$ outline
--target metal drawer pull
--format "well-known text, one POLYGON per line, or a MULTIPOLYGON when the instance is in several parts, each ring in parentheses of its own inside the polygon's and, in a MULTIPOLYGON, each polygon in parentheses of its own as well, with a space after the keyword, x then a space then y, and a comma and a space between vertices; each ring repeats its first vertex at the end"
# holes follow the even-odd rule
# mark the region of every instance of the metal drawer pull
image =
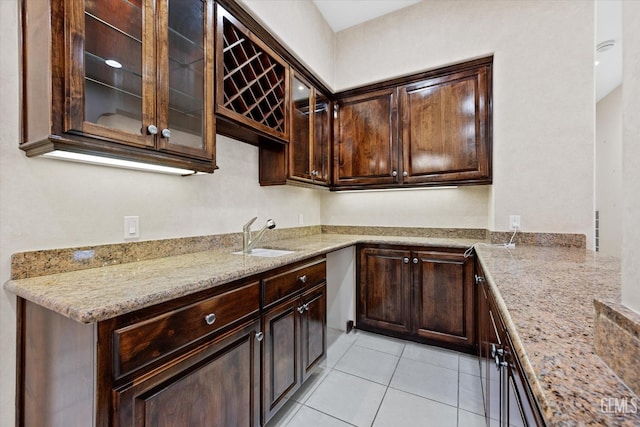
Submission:
POLYGON ((213 313, 211 313, 205 316, 205 320, 208 325, 212 325, 216 320, 216 315, 213 313))
POLYGON ((419 261, 418 258, 413 258, 413 262, 414 264, 418 264, 419 261))
POLYGON ((486 280, 485 279, 484 277, 477 274, 475 274, 475 283, 478 284, 482 283, 486 280))
POLYGON ((303 276, 299 276, 298 279, 301 283, 306 283, 307 281, 307 276, 305 275, 301 275, 303 276))
POLYGON ((404 263, 407 264, 409 263, 409 259, 408 257, 404 257, 403 260, 404 263))
POLYGON ((262 341, 264 336, 262 332, 258 332, 256 335, 257 342, 258 341, 262 341))
POLYGON ((303 307, 305 311, 309 311, 309 303, 305 303, 303 306, 303 307))
POLYGON ((304 306, 299 306, 297 309, 297 311, 301 314, 305 311, 304 306))
POLYGON ((147 128, 147 132, 151 135, 156 135, 158 132, 158 128, 154 125, 149 125, 147 128))
POLYGON ((161 136, 164 138, 170 138, 171 136, 171 130, 166 128, 161 131, 161 136))

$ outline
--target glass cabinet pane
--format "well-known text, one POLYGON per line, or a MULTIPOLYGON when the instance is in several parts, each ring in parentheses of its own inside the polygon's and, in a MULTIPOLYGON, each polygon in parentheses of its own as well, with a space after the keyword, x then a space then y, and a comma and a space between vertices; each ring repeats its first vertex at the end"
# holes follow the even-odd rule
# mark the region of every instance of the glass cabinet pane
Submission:
POLYGON ((325 182, 329 182, 329 154, 331 137, 330 114, 330 106, 328 98, 317 92, 315 101, 314 118, 314 139, 313 162, 313 168, 317 173, 314 179, 325 182))
POLYGON ((168 120, 168 126, 171 132, 170 144, 200 149, 204 149, 203 127, 205 87, 205 5, 202 0, 168 0, 168 71, 169 75, 168 120))
POLYGON ((139 135, 143 134, 143 61, 142 57, 143 23, 142 6, 139 1, 114 0, 112 1, 86 1, 84 17, 85 21, 85 48, 84 52, 85 72, 85 116, 84 120, 93 123, 139 135))
POLYGON ((291 159, 292 165, 292 174, 296 176, 309 177, 310 173, 309 169, 310 157, 310 97, 311 91, 310 87, 295 77, 293 78, 292 99, 292 124, 291 145, 292 155, 291 159))

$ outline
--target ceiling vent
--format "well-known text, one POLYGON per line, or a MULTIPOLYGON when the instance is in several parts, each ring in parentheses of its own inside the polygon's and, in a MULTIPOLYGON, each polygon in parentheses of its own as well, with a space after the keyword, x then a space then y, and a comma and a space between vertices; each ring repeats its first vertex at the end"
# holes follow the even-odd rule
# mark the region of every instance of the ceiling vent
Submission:
POLYGON ((600 53, 609 50, 614 47, 616 41, 612 40, 607 40, 597 44, 596 49, 596 51, 600 53))

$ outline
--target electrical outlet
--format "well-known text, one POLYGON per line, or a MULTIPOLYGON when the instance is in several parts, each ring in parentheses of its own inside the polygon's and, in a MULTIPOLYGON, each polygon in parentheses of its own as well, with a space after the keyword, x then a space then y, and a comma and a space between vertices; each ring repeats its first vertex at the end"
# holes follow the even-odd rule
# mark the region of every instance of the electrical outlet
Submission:
POLYGON ((521 220, 520 215, 510 215, 509 218, 509 225, 511 230, 520 230, 521 228, 521 220))

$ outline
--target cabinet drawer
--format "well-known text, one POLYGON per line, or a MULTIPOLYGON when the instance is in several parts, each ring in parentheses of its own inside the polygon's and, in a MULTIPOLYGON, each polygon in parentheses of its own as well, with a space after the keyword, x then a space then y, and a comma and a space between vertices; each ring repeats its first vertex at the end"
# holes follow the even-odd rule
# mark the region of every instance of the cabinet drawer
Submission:
POLYGON ((263 305, 266 307, 287 297, 301 290, 309 288, 326 280, 326 264, 324 259, 319 259, 312 262, 270 277, 263 280, 263 305))
POLYGON ((207 299, 163 314, 141 322, 118 329, 113 332, 114 378, 119 378, 180 349, 199 339, 252 314, 259 314, 259 283, 255 282, 207 299))

